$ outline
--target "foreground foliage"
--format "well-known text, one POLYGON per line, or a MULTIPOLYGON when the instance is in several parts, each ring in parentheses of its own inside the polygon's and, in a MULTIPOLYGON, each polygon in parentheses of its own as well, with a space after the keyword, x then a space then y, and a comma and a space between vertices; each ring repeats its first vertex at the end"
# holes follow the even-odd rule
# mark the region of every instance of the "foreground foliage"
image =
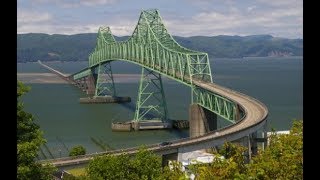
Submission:
POLYGON ((236 179, 241 180, 254 179, 258 180, 284 179, 303 179, 303 121, 295 121, 290 131, 290 134, 285 134, 277 135, 274 133, 270 136, 269 143, 269 147, 264 151, 259 151, 257 156, 253 157, 250 163, 246 163, 246 148, 237 144, 227 142, 223 146, 219 153, 215 153, 215 157, 213 163, 207 164, 196 164, 190 165, 187 172, 182 171, 181 163, 173 162, 171 167, 161 168, 161 157, 149 152, 145 148, 141 148, 137 154, 132 156, 124 154, 118 156, 108 155, 94 158, 89 164, 86 169, 86 175, 71 179, 161 179, 167 179, 171 180, 180 179, 180 180, 189 179, 186 175, 194 174, 196 178, 201 180, 214 179, 236 179))
POLYGON ((248 176, 257 179, 303 179, 303 121, 295 121, 290 131, 290 134, 285 134, 277 135, 273 133, 270 138, 270 144, 268 148, 253 159, 252 163, 248 164, 248 176))
POLYGON ((70 157, 74 156, 85 155, 86 154, 86 150, 83 146, 79 145, 78 146, 74 146, 71 150, 69 154, 70 157))
POLYGON ((52 166, 43 166, 40 164, 35 162, 35 158, 38 156, 38 152, 41 145, 43 145, 47 141, 43 138, 43 134, 38 125, 34 121, 34 117, 29 113, 24 111, 24 106, 20 99, 21 96, 28 92, 30 88, 24 86, 21 82, 17 81, 17 179, 23 180, 28 179, 51 179, 51 175, 54 169, 52 166))
POLYGON ((128 154, 119 155, 119 156, 108 155, 94 158, 89 164, 87 168, 87 174, 90 179, 153 179, 156 177, 160 176, 161 172, 161 158, 158 156, 142 148, 135 156, 131 158, 128 154))
POLYGON ((270 142, 269 147, 264 151, 259 151, 258 155, 252 158, 251 162, 248 164, 245 163, 244 153, 246 148, 236 144, 226 143, 220 152, 226 159, 217 158, 222 155, 218 154, 217 153, 213 163, 209 164, 199 164, 191 166, 192 172, 196 175, 198 179, 271 179, 303 179, 303 121, 294 121, 289 134, 276 135, 274 132, 270 137, 269 142, 270 142))
POLYGON ((242 174, 246 173, 247 171, 245 163, 245 158, 244 154, 246 150, 244 147, 228 142, 226 143, 225 143, 221 151, 220 150, 220 154, 216 153, 215 154, 214 158, 212 163, 206 164, 200 164, 202 163, 190 165, 190 167, 191 171, 195 174, 198 179, 229 179, 240 178, 242 174))

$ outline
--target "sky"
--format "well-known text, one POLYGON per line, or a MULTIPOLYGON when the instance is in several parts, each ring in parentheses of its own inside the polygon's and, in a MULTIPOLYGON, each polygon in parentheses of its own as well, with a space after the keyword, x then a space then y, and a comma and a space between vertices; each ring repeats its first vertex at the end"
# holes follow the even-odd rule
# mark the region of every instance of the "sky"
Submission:
POLYGON ((264 34, 269 34, 275 37, 292 38, 303 38, 303 0, 17 0, 17 34, 28 33, 67 34, 92 33, 96 33, 100 26, 109 26, 113 34, 117 36, 131 35, 137 23, 141 10, 152 9, 158 9, 168 31, 171 35, 187 37, 196 36, 238 35, 242 36, 264 34))

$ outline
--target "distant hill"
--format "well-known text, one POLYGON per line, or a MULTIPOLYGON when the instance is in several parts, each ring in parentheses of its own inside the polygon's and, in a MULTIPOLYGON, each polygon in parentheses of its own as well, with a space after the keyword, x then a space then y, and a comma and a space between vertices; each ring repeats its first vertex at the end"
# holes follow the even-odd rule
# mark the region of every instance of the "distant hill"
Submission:
MULTIPOLYGON (((280 56, 303 56, 303 39, 290 39, 273 37, 269 35, 236 36, 221 36, 214 36, 210 37, 206 36, 200 36, 184 37, 174 36, 174 39, 180 44, 190 49, 206 52, 209 54, 209 58, 230 58, 253 57, 280 56)), ((55 60, 66 61, 83 61, 87 60, 88 56, 93 50, 95 46, 97 34, 95 33, 91 33, 71 35, 65 35, 55 34, 51 35, 38 33, 31 33, 27 34, 17 34, 17 62, 28 62, 40 60, 45 61, 51 61, 55 60)), ((126 40, 128 36, 123 37, 114 37, 118 40, 126 40)))

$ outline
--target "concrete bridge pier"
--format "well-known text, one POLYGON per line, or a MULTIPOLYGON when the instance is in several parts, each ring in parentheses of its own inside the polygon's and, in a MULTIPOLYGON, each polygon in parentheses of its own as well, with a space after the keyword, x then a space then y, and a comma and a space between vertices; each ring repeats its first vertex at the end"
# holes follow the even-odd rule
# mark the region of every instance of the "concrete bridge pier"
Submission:
POLYGON ((81 78, 79 82, 80 88, 82 91, 85 91, 86 86, 85 79, 83 78, 81 78))
POLYGON ((189 134, 191 138, 203 135, 210 131, 216 130, 217 128, 217 115, 214 113, 208 110, 197 104, 191 104, 189 108, 189 134))
POLYGON ((86 79, 86 81, 87 87, 86 92, 88 95, 92 95, 92 97, 95 93, 95 80, 93 75, 89 75, 86 79))
POLYGON ((87 81, 87 77, 84 77, 82 81, 83 85, 83 87, 82 91, 85 92, 87 91, 88 87, 87 81))
POLYGON ((251 133, 250 136, 250 142, 251 148, 250 146, 251 150, 250 148, 251 152, 251 155, 255 156, 256 154, 257 156, 258 150, 258 146, 256 138, 257 140, 257 132, 253 132, 255 133, 251 133))
POLYGON ((245 153, 246 157, 246 161, 249 162, 253 156, 257 155, 258 151, 258 145, 257 136, 257 132, 253 132, 237 140, 236 140, 232 142, 237 143, 247 148, 247 151, 245 153))

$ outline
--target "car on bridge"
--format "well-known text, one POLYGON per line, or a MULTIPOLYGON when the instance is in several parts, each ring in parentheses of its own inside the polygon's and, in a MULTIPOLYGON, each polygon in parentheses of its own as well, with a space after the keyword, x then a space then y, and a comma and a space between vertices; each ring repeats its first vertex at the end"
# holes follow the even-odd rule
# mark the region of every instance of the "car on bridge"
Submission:
POLYGON ((164 146, 172 144, 172 142, 169 142, 165 141, 160 143, 159 142, 159 146, 164 146))

